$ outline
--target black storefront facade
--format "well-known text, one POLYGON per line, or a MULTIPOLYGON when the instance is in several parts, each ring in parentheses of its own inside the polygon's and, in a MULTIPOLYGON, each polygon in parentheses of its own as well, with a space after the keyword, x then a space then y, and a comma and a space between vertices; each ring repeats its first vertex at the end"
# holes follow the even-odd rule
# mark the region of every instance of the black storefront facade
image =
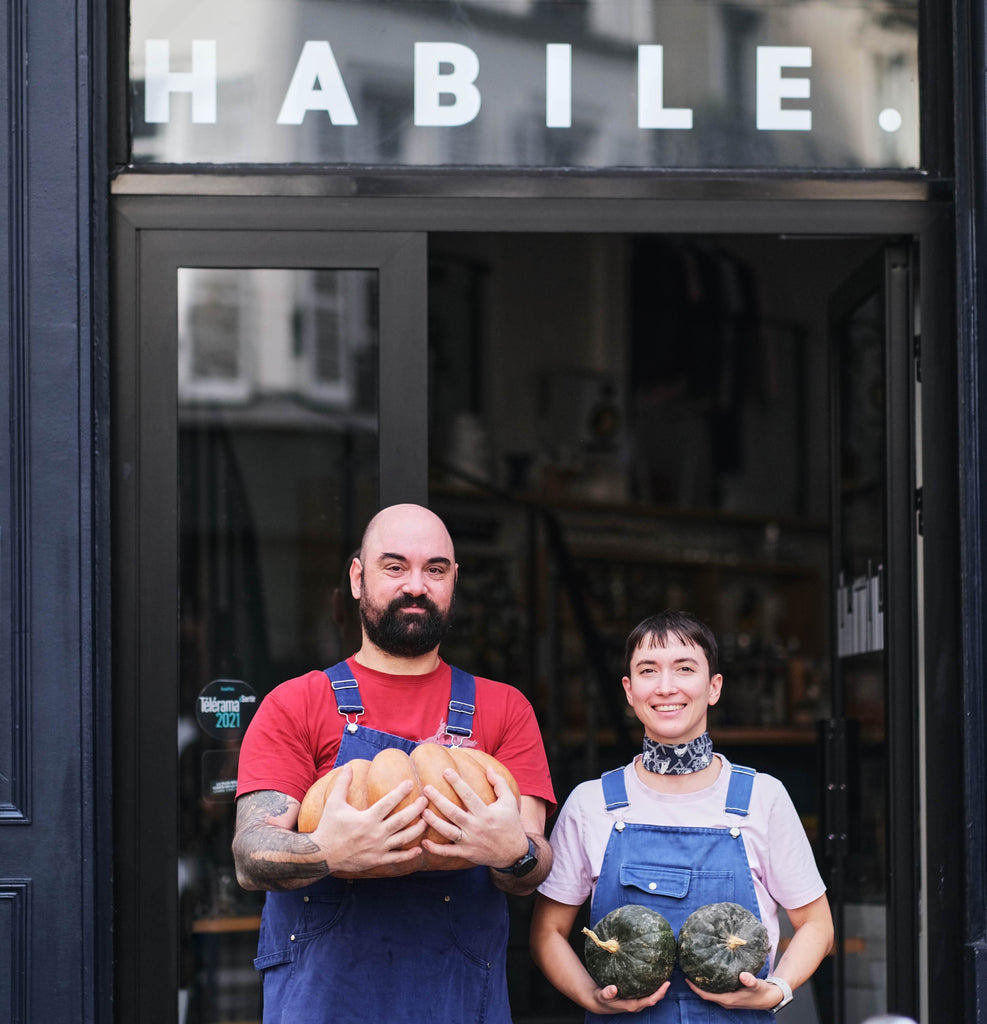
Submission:
MULTIPOLYGON (((835 905, 840 939, 792 1019, 853 1024, 889 1010, 941 1024, 982 1019, 987 895, 985 853, 983 360, 984 10, 978 4, 344 3, 273 5, 26 4, 7 6, 6 431, 0 533, 4 654, 0 751, 0 1013, 6 1020, 259 1021, 259 990, 251 963, 259 906, 233 884, 227 857, 238 739, 255 703, 280 680, 345 653, 350 625, 332 590, 365 518, 377 505, 406 499, 431 504, 451 523, 462 568, 458 629, 448 659, 523 688, 539 712, 558 792, 629 758, 639 740, 615 699, 622 636, 655 606, 690 606, 720 634, 728 693, 711 729, 722 750, 784 779, 805 822, 835 905)), ((580 1020, 529 964, 522 902, 512 908, 511 991, 518 1022, 580 1020)))

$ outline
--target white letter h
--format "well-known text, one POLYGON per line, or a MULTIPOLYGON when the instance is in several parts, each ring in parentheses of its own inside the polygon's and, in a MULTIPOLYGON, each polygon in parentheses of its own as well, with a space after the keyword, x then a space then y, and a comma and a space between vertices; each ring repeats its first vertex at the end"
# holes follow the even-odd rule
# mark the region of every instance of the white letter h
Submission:
POLYGON ((170 118, 170 93, 175 92, 189 92, 192 97, 192 123, 216 123, 216 40, 196 40, 192 42, 192 71, 184 73, 170 71, 169 40, 149 40, 145 40, 145 123, 167 123, 170 118))

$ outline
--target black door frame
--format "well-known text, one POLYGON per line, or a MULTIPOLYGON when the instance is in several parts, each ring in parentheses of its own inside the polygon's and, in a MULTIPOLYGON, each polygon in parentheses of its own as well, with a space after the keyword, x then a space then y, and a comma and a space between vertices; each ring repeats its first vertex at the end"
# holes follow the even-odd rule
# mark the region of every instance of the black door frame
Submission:
MULTIPOLYGON (((356 179, 302 175, 288 179, 214 175, 125 175, 114 186, 115 337, 114 374, 114 602, 116 737, 118 951, 136 959, 117 974, 120 1019, 141 1019, 129 1011, 169 1005, 173 973, 161 969, 174 955, 173 933, 149 952, 149 936, 140 928, 139 891, 153 885, 159 898, 143 905, 159 909, 171 895, 175 874, 147 877, 127 870, 127 855, 158 844, 174 846, 175 836, 145 834, 141 813, 176 776, 156 769, 154 786, 138 770, 157 742, 160 756, 149 763, 166 766, 176 759, 171 734, 139 740, 146 709, 127 695, 127 680, 140 678, 135 666, 149 658, 175 657, 139 629, 139 624, 173 620, 175 587, 166 587, 167 577, 154 576, 161 608, 138 607, 139 501, 147 495, 133 486, 140 433, 131 401, 138 383, 134 346, 120 345, 120 338, 139 339, 143 317, 165 315, 167 310, 137 308, 141 269, 147 259, 164 258, 155 252, 155 233, 215 232, 215 258, 229 265, 229 253, 247 250, 233 246, 236 232, 355 233, 376 236, 437 231, 843 235, 914 239, 918 246, 923 320, 922 456, 928 486, 923 512, 926 556, 920 601, 926 622, 923 673, 929 707, 961 702, 957 469, 959 465, 955 349, 952 316, 952 207, 931 197, 928 183, 750 179, 673 181, 660 184, 633 179, 555 182, 550 196, 544 183, 528 177, 424 176, 356 179)), ((962 912, 962 879, 955 879, 955 837, 963 827, 962 793, 952 780, 927 769, 922 781, 925 791, 924 843, 928 878, 937 880, 925 894, 925 928, 933 937, 954 927, 962 912)), ((961 1019, 962 964, 944 943, 929 942, 927 962, 918 967, 936 982, 928 1020, 941 1024, 961 1019)), ((424 316, 424 259, 419 268, 404 267, 404 293, 415 316, 424 316), (417 281, 420 307, 407 293, 417 281)), ((959 741, 962 721, 929 715, 925 744, 959 741)), ((404 375, 392 397, 399 402, 415 388, 425 389, 423 378, 404 375)), ((161 416, 174 416, 174 394, 150 396, 161 416)), ((902 885, 899 892, 914 902, 914 891, 902 885)), ((919 842, 909 815, 910 843, 919 842)), ((197 251, 193 265, 207 265, 197 251)))
MULTIPOLYGON (((837 379, 841 326, 862 302, 875 295, 880 300, 884 331, 884 495, 883 508, 885 603, 884 707, 886 799, 884 813, 890 848, 895 850, 886 878, 887 992, 887 1012, 918 1016, 920 997, 919 949, 907 938, 920 932, 919 906, 913 895, 921 888, 918 848, 920 804, 916 709, 919 705, 917 654, 917 506, 915 443, 915 378, 918 374, 912 319, 914 311, 912 246, 907 241, 886 243, 837 290, 830 302, 832 432, 832 581, 838 578, 843 547, 838 459, 841 446, 837 379)), ((843 858, 847 851, 846 835, 837 834, 848 825, 848 806, 862 806, 852 793, 857 787, 850 762, 860 738, 851 741, 845 715, 846 694, 840 657, 833 657, 831 679, 832 718, 826 730, 825 806, 838 821, 825 829, 837 893, 833 908, 837 929, 834 976, 842 995, 845 956, 842 904, 843 858)), ((836 1024, 846 1020, 845 999, 839 999, 836 1024)))
POLYGON ((175 902, 178 855, 178 752, 173 728, 178 719, 178 496, 177 366, 171 340, 177 337, 177 271, 179 267, 370 268, 378 271, 379 307, 380 501, 426 501, 426 403, 424 235, 412 233, 343 233, 138 229, 118 215, 114 224, 118 278, 112 381, 114 469, 113 484, 113 583, 115 787, 115 914, 118 957, 127 965, 114 979, 118 1020, 160 1020, 161 1007, 176 1004, 179 950, 178 917, 161 911, 175 902))

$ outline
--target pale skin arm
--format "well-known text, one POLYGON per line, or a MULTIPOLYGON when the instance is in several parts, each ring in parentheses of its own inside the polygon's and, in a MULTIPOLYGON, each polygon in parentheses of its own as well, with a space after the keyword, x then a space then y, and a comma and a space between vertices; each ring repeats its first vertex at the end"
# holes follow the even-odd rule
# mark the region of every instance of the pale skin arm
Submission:
MULTIPOLYGON (((833 946, 834 930, 828 898, 824 895, 802 907, 786 911, 795 931, 787 949, 772 973, 788 982, 793 991, 810 978, 833 946)), ((782 996, 778 987, 756 978, 752 973, 744 972, 740 976, 742 988, 735 992, 716 995, 704 992, 689 983, 693 990, 703 998, 728 1008, 771 1009, 781 1001, 782 996)))
POLYGON ((245 794, 237 800, 236 826, 232 846, 238 881, 247 890, 289 890, 299 888, 338 871, 352 872, 409 862, 422 854, 420 845, 404 851, 400 847, 419 838, 426 827, 420 816, 427 802, 423 797, 394 814, 390 813, 413 788, 408 779, 363 812, 350 806, 346 801, 353 770, 345 765, 327 801, 319 824, 313 833, 297 833, 296 828, 300 803, 288 795, 271 790, 245 794))
POLYGON ((581 907, 561 903, 539 894, 536 899, 530 934, 530 946, 533 959, 549 981, 563 994, 585 1010, 598 1014, 633 1013, 655 1004, 663 998, 669 986, 666 981, 654 994, 638 999, 618 999, 616 986, 611 985, 601 989, 593 980, 568 940, 581 907))
POLYGON ((488 806, 454 770, 446 769, 442 775, 453 787, 464 806, 460 808, 430 785, 423 792, 448 820, 444 820, 429 808, 423 812, 423 819, 451 842, 447 845, 423 839, 422 845, 428 853, 441 857, 464 857, 478 864, 491 867, 490 876, 495 887, 511 895, 530 895, 548 875, 552 861, 552 849, 544 836, 546 813, 545 800, 523 795, 519 809, 509 784, 499 775, 488 768, 487 777, 493 788, 496 800, 488 806), (536 843, 538 863, 533 870, 521 878, 491 869, 510 866, 528 852, 528 836, 536 843))

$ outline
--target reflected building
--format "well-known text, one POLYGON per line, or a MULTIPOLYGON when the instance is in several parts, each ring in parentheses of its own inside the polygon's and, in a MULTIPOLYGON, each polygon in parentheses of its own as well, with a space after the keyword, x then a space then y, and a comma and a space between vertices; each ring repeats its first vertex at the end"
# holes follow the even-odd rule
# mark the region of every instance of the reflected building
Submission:
POLYGON ((185 14, 149 1, 134 5, 131 39, 135 160, 142 163, 252 163, 340 165, 641 168, 757 167, 906 168, 919 166, 918 54, 915 3, 859 5, 816 0, 788 3, 558 2, 534 0, 527 4, 419 2, 213 1, 191 5, 185 14), (154 55, 154 96, 166 89, 170 97, 164 124, 147 120, 147 55, 154 55), (194 123, 193 96, 215 97, 214 121, 194 123))

